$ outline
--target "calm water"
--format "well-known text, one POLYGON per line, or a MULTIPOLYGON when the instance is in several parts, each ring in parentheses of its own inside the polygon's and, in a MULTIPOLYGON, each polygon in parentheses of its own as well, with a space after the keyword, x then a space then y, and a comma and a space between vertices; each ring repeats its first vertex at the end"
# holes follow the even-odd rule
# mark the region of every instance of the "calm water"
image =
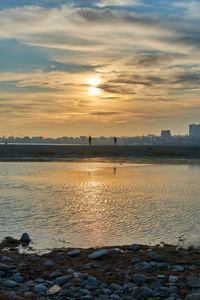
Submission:
POLYGON ((66 162, 26 163, 22 162, 16 163, 0 163, 0 240, 9 235, 19 238, 23 232, 28 232, 33 240, 32 246, 37 249, 42 249, 56 247, 83 247, 130 244, 137 243, 155 244, 163 241, 169 243, 177 244, 180 236, 186 244, 200 245, 199 235, 200 229, 200 217, 199 213, 200 201, 200 166, 182 165, 135 164, 91 162, 66 162))

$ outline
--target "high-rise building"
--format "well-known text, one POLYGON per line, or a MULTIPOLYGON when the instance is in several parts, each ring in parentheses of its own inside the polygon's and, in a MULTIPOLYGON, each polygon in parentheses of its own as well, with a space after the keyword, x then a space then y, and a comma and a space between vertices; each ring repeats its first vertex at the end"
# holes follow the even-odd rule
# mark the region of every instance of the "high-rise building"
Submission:
POLYGON ((161 135, 161 139, 166 141, 170 141, 171 139, 171 134, 170 130, 162 130, 161 135))
POLYGON ((194 137, 195 137, 199 136, 200 138, 200 123, 199 125, 191 124, 189 126, 189 136, 194 137))

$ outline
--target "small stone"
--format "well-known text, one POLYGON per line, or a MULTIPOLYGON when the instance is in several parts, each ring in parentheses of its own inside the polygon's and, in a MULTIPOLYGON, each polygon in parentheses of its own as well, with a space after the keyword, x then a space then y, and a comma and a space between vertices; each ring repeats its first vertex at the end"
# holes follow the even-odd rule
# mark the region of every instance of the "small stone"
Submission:
POLYGON ((18 285, 15 281, 11 280, 7 280, 3 282, 3 284, 5 287, 12 288, 16 287, 18 285))
POLYGON ((10 279, 18 283, 19 283, 23 282, 24 278, 21 276, 17 274, 14 274, 10 279))
POLYGON ((166 278, 165 277, 165 275, 157 275, 157 278, 162 279, 166 278))
POLYGON ((50 276, 50 278, 54 278, 58 277, 62 275, 62 271, 58 269, 57 270, 53 272, 50 276))
POLYGON ((114 290, 118 290, 122 289, 122 286, 116 283, 111 283, 109 287, 109 289, 114 290))
POLYGON ((43 262, 43 266, 53 266, 55 264, 50 260, 46 260, 43 262))
POLYGON ((117 253, 118 254, 122 252, 122 250, 118 248, 112 248, 107 251, 110 253, 117 253))
POLYGON ((5 271, 6 272, 11 270, 11 267, 5 264, 1 263, 0 264, 0 271, 5 271))
POLYGON ((192 294, 188 294, 185 299, 186 300, 199 300, 200 298, 200 293, 190 293, 192 294))
POLYGON ((89 255, 88 258, 93 259, 98 259, 106 255, 107 255, 108 251, 108 249, 101 249, 103 250, 96 251, 89 255))
POLYGON ((140 245, 138 244, 133 244, 129 246, 128 249, 128 250, 137 251, 140 249, 140 245))
POLYGON ((97 279, 93 277, 89 277, 88 279, 83 282, 84 286, 90 286, 95 287, 99 286, 101 282, 97 280, 97 279))
POLYGON ((174 266, 177 271, 180 272, 184 271, 184 267, 180 266, 181 265, 178 265, 174 266))
POLYGON ((46 294, 51 295, 52 295, 56 294, 60 292, 60 287, 58 285, 54 285, 54 286, 47 290, 46 289, 46 294))
POLYGON ((139 284, 139 285, 145 283, 147 283, 149 281, 149 277, 143 274, 137 273, 135 274, 134 274, 132 278, 134 283, 139 284))
POLYGON ((67 253, 67 255, 72 257, 77 256, 80 254, 80 250, 78 249, 76 250, 74 250, 67 253))
POLYGON ((46 292, 47 288, 47 287, 42 284, 40 284, 36 285, 33 289, 33 292, 36 293, 42 293, 46 292))
POLYGON ((139 263, 140 261, 141 260, 135 257, 131 260, 131 263, 139 263))
POLYGON ((37 283, 43 283, 44 281, 44 279, 38 278, 36 278, 35 281, 37 283))
POLYGON ((5 276, 5 272, 4 271, 0 271, 0 277, 4 277, 5 276))
POLYGON ((26 292, 25 294, 24 292, 24 296, 23 294, 24 298, 33 299, 31 298, 35 295, 34 294, 33 292, 26 292))
POLYGON ((11 261, 11 258, 6 256, 3 256, 1 260, 2 262, 11 261))
POLYGON ((161 262, 163 260, 162 255, 161 257, 158 253, 154 252, 151 252, 149 255, 151 259, 155 260, 153 261, 161 262))
POLYGON ((169 281, 170 283, 174 283, 178 281, 178 277, 176 276, 174 276, 170 275, 169 277, 169 281))
POLYGON ((57 277, 56 280, 56 285, 63 285, 72 279, 73 279, 73 276, 71 275, 67 275, 65 276, 57 277))
POLYGON ((31 240, 28 234, 27 233, 23 233, 20 239, 20 242, 24 243, 28 243, 26 244, 30 243, 31 240))

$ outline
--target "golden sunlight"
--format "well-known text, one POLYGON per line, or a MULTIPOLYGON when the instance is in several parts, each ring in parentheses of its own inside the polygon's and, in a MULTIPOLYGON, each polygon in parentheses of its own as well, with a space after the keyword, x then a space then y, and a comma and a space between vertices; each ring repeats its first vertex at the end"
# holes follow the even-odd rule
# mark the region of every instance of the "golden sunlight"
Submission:
POLYGON ((89 82, 87 83, 95 87, 99 84, 100 84, 100 80, 97 78, 91 78, 87 81, 89 82))
POLYGON ((88 87, 91 96, 96 96, 100 94, 100 89, 97 88, 97 87, 100 83, 101 82, 100 79, 99 79, 95 77, 90 77, 92 78, 89 78, 87 82, 90 86, 89 89, 88 87))

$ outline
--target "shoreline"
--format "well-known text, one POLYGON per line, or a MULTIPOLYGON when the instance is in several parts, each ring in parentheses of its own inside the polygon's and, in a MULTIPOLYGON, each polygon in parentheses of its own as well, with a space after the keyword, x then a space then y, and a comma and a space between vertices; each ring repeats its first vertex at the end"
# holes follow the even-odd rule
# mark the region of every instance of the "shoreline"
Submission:
POLYGON ((200 252, 198 248, 189 247, 188 249, 178 248, 176 246, 164 244, 164 245, 151 246, 135 244, 128 246, 80 249, 68 248, 54 249, 50 252, 41 255, 37 254, 21 254, 15 248, 11 251, 3 250, 3 242, 0 246, 1 261, 0 266, 0 288, 2 295, 7 297, 12 295, 12 299, 123 299, 127 300, 132 299, 200 299, 195 297, 199 296, 200 280, 199 276, 200 262, 200 252), (92 258, 95 252, 98 257, 92 258))
POLYGON ((120 159, 127 158, 131 158, 136 160, 141 159, 151 160, 152 159, 175 159, 180 161, 184 159, 191 161, 200 159, 200 146, 167 146, 159 145, 148 146, 104 145, 94 145, 90 146, 86 145, 45 145, 11 144, 5 145, 0 145, 0 161, 64 161, 70 159, 76 159, 105 158, 116 158, 120 159))

